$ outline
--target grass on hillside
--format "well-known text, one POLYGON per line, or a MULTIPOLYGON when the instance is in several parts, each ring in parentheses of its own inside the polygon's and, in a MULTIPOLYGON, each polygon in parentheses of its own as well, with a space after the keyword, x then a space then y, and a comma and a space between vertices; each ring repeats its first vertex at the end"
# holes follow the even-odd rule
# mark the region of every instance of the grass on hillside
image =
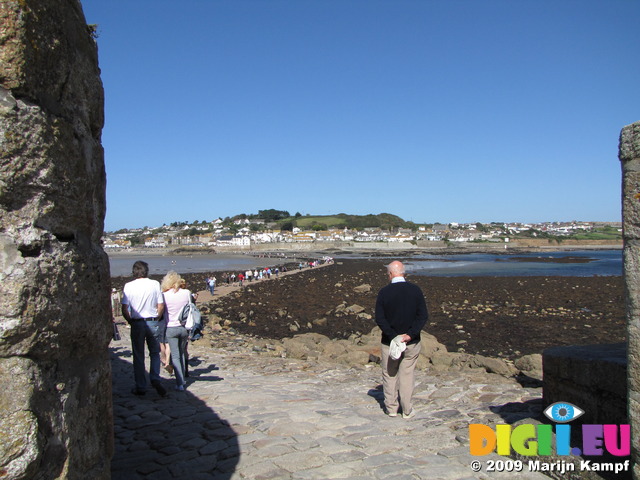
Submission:
POLYGON ((407 222, 401 218, 395 215, 386 213, 363 215, 349 215, 341 213, 332 215, 298 216, 280 220, 277 222, 283 225, 289 222, 298 227, 303 228, 333 228, 331 227, 342 228, 346 227, 358 229, 370 227, 377 227, 385 229, 389 229, 401 227, 405 228, 413 226, 413 222, 407 222))
POLYGON ((580 240, 621 240, 622 236, 620 232, 611 233, 599 232, 593 232, 595 233, 576 234, 571 237, 580 240))
POLYGON ((301 217, 291 217, 284 221, 295 221, 297 226, 301 228, 308 228, 316 224, 323 224, 329 227, 336 226, 342 226, 346 224, 346 219, 335 216, 303 216, 301 217))

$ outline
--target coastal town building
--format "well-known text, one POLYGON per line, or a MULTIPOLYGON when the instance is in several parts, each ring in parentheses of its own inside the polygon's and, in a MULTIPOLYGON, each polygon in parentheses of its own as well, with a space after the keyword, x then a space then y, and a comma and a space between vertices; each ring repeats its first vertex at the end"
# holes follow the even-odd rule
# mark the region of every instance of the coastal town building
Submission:
POLYGON ((165 248, 169 245, 169 241, 167 237, 163 236, 154 236, 145 238, 145 247, 154 248, 165 248))
POLYGON ((280 243, 349 242, 384 242, 388 243, 445 242, 461 243, 470 242, 510 242, 514 237, 543 238, 559 238, 591 232, 598 228, 606 228, 614 232, 621 233, 621 224, 617 222, 585 222, 501 223, 483 224, 478 222, 466 224, 454 222, 447 224, 420 225, 414 230, 406 228, 387 230, 378 227, 361 229, 333 228, 324 230, 293 227, 291 231, 281 229, 274 223, 267 224, 261 219, 244 219, 226 223, 221 219, 201 223, 187 224, 183 223, 155 228, 138 228, 104 234, 103 245, 105 249, 124 249, 133 247, 162 248, 177 246, 190 246, 205 247, 228 246, 246 248, 258 244, 280 243), (234 225, 231 230, 229 224, 234 225))
POLYGON ((103 238, 103 247, 107 249, 122 249, 131 248, 132 244, 130 240, 126 240, 107 236, 103 238))

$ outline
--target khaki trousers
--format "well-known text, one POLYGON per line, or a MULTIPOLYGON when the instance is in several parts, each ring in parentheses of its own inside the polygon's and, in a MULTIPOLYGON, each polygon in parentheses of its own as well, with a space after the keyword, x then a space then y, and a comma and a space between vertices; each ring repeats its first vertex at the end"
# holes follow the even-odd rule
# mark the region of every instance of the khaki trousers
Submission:
POLYGON ((420 342, 415 344, 409 345, 398 360, 393 360, 389 358, 389 346, 382 344, 381 360, 382 370, 382 380, 384 396, 384 403, 388 413, 398 413, 399 406, 404 414, 410 413, 412 409, 412 403, 411 403, 414 387, 414 371, 421 348, 420 342))

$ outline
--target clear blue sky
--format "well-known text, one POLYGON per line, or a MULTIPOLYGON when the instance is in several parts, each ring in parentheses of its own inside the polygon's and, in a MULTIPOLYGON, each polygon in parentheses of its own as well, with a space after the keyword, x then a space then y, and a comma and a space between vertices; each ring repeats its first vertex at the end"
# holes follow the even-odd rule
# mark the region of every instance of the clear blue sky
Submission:
POLYGON ((272 208, 305 214, 392 213, 418 223, 448 222, 620 220, 621 167, 617 158, 620 128, 640 120, 640 64, 638 60, 640 1, 633 0, 188 0, 82 0, 88 24, 98 24, 99 57, 106 98, 103 140, 108 181, 106 231, 180 221, 207 220, 272 208))

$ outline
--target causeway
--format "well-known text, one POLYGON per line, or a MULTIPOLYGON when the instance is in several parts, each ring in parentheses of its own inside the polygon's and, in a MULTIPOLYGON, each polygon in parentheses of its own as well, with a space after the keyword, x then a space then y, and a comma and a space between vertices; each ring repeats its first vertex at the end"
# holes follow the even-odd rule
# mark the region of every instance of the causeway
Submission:
POLYGON ((253 479, 357 479, 430 480, 506 478, 547 479, 541 472, 515 471, 488 472, 491 461, 513 461, 493 454, 476 458, 468 453, 469 424, 509 423, 537 416, 542 408, 541 388, 523 387, 515 379, 487 373, 480 369, 416 371, 415 408, 418 415, 409 419, 387 417, 383 412, 379 365, 360 368, 261 355, 246 347, 242 337, 230 338, 229 348, 213 349, 206 337, 190 344, 190 374, 186 392, 173 391, 174 379, 163 371, 167 396, 161 397, 153 388, 141 397, 131 394, 133 370, 128 328, 120 325, 121 339, 111 343, 115 452, 112 459, 112 478, 117 480, 140 479, 253 479), (477 473, 472 467, 477 460, 481 468, 477 473))

